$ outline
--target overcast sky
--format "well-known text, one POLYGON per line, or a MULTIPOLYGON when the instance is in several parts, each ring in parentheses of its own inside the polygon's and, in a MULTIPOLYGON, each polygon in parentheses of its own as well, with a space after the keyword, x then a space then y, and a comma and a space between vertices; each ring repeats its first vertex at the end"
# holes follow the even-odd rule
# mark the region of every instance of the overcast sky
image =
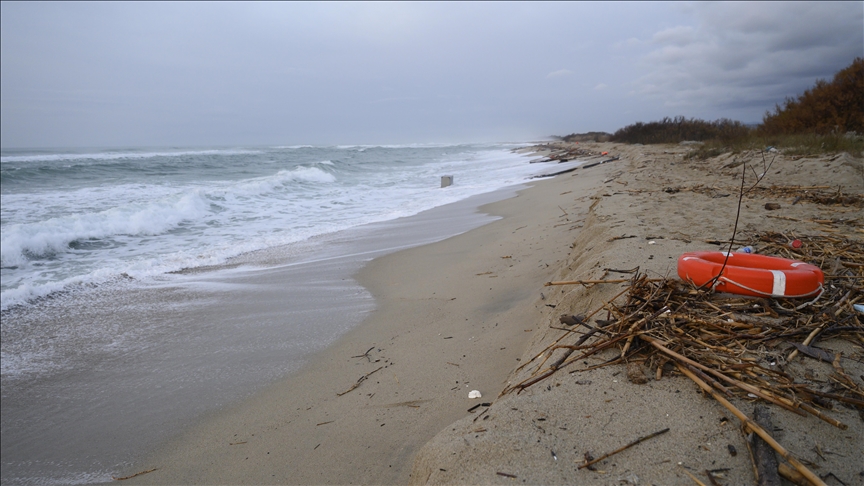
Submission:
POLYGON ((713 120, 722 117, 758 123, 766 111, 849 65, 856 56, 864 56, 864 2, 620 3, 557 2, 403 3, 257 3, 1 2, 2 147, 99 147, 459 142, 525 140, 592 130, 612 131, 632 123, 679 115, 713 120))

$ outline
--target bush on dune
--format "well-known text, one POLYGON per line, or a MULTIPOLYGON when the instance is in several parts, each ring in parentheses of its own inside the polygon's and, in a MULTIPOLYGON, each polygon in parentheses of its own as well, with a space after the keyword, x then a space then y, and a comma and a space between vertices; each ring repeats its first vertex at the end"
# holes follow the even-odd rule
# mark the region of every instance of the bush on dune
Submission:
POLYGON ((682 116, 672 118, 666 117, 660 121, 646 123, 638 122, 618 130, 612 135, 611 140, 615 142, 650 144, 665 143, 678 143, 682 141, 730 140, 749 135, 750 129, 740 122, 726 119, 722 119, 711 122, 697 119, 687 119, 682 116))
POLYGON ((703 142, 702 146, 693 152, 694 156, 703 158, 730 151, 736 152, 773 146, 793 155, 845 151, 860 157, 864 151, 864 58, 858 57, 847 67, 836 73, 832 81, 820 80, 796 99, 787 98, 782 106, 776 105, 774 112, 766 112, 761 124, 752 128, 740 122, 727 119, 708 121, 679 116, 646 123, 638 122, 620 129, 609 137, 613 142, 651 144, 676 143, 687 141, 703 142))

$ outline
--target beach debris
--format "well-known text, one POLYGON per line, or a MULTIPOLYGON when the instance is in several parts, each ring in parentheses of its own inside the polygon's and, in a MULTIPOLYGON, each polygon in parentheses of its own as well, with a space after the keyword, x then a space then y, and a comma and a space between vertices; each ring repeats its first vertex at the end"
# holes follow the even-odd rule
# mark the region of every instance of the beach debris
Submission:
POLYGON ((341 393, 337 393, 337 396, 342 396, 350 392, 359 387, 362 382, 366 380, 371 375, 384 368, 383 366, 382 366, 360 377, 355 384, 354 384, 347 390, 341 393))
POLYGON ((781 462, 778 466, 778 473, 783 477, 793 483, 799 486, 811 486, 811 483, 800 473, 796 470, 785 463, 781 462))
POLYGON ((829 363, 833 363, 836 356, 822 349, 797 343, 792 343, 801 353, 812 358, 824 361, 829 363))
POLYGON ((745 427, 761 437, 768 445, 782 457, 788 461, 796 470, 815 485, 826 485, 822 480, 794 457, 791 453, 778 443, 761 427, 750 419, 727 400, 718 393, 709 385, 696 376, 693 371, 678 363, 676 363, 680 371, 690 378, 704 391, 709 394, 735 415, 743 422, 745 427))
MULTIPOLYGON (((554 281, 546 282, 544 286, 572 285, 589 285, 598 284, 621 283, 626 283, 631 282, 631 279, 612 279, 608 280, 596 279, 594 280, 585 280, 563 281, 554 281)), ((649 279, 649 280, 657 282, 664 280, 665 279, 649 279)))
POLYGON ((372 346, 364 353, 360 355, 350 357, 353 358, 359 358, 363 357, 367 358, 368 361, 371 362, 371 358, 369 354, 374 348, 375 350, 375 346, 372 346))
POLYGON ((777 210, 781 208, 781 205, 776 203, 766 203, 764 207, 767 210, 777 210))
POLYGON ((112 480, 120 481, 129 479, 156 471, 159 468, 154 468, 148 470, 142 471, 128 476, 120 477, 116 477, 112 476, 112 480))
POLYGON ((473 399, 482 398, 482 395, 480 391, 476 390, 469 391, 468 398, 473 399))
POLYGON ((544 178, 552 177, 563 174, 572 172, 583 166, 578 166, 559 171, 532 176, 531 179, 544 178))
POLYGON ((644 384, 648 382, 648 378, 646 375, 644 366, 640 363, 636 362, 632 362, 627 364, 627 377, 629 381, 635 384, 644 384))
POLYGON ((585 319, 585 317, 581 315, 563 315, 559 317, 560 323, 569 326, 571 326, 583 323, 585 319))
POLYGON ((496 472, 497 475, 513 479, 517 478, 517 476, 515 475, 498 471, 500 472, 496 472))
MULTIPOLYGON (((752 445, 750 449, 753 456, 753 461, 756 466, 757 476, 757 484, 760 486, 778 486, 781 484, 778 470, 778 463, 774 450, 762 438, 757 435, 753 435, 751 441, 752 445)), ((770 414, 766 406, 758 405, 754 408, 753 417, 754 421, 761 427, 766 430, 773 430, 770 414)))
POLYGON ((627 234, 619 236, 613 237, 608 239, 607 242, 610 242, 625 239, 635 238, 638 236, 634 235, 625 235, 627 234))
POLYGON ((683 464, 679 463, 679 467, 681 467, 682 471, 694 481, 697 485, 698 486, 707 486, 695 476, 687 470, 685 466, 683 464))
POLYGON ((623 451, 644 441, 663 434, 669 431, 669 427, 636 439, 628 444, 608 453, 605 454, 595 459, 588 460, 589 454, 585 453, 586 462, 577 467, 579 470, 593 465, 613 455, 623 451))
MULTIPOLYGON (((525 360, 516 371, 529 370, 528 376, 508 386, 501 394, 518 393, 546 379, 565 368, 574 373, 622 363, 640 362, 659 376, 677 369, 737 416, 752 431, 751 421, 729 402, 733 397, 781 407, 801 416, 813 415, 832 426, 845 430, 847 425, 829 415, 836 401, 864 411, 864 378, 851 377, 842 367, 843 360, 861 361, 860 354, 849 357, 817 347, 817 341, 825 339, 844 339, 859 347, 864 341, 864 326, 859 311, 852 306, 864 302, 864 242, 853 238, 830 235, 794 235, 768 231, 751 235, 739 243, 759 246, 760 253, 803 261, 819 266, 825 274, 825 292, 818 301, 803 304, 786 298, 759 298, 713 293, 708 289, 697 289, 681 280, 653 279, 637 271, 628 281, 629 285, 568 329, 549 326, 566 332, 531 359, 525 360), (799 353, 827 364, 828 381, 818 380, 804 368, 787 366, 799 353), (586 359, 592 356, 601 358, 601 362, 589 366, 586 359), (804 243, 797 248, 788 244, 796 238, 804 243), (593 318, 602 311, 605 318, 593 318)), ((761 437, 802 476, 818 485, 818 476, 814 475, 762 430, 761 437)), ((596 283, 601 281, 548 282, 552 285, 596 283)))
POLYGON ((473 413, 473 411, 482 406, 483 407, 490 407, 492 403, 488 402, 482 402, 484 403, 480 403, 473 406, 467 410, 469 413, 473 413))
POLYGON ((597 471, 596 467, 592 464, 594 464, 594 459, 593 455, 591 455, 590 451, 586 451, 584 455, 585 462, 587 463, 585 467, 592 471, 597 471))

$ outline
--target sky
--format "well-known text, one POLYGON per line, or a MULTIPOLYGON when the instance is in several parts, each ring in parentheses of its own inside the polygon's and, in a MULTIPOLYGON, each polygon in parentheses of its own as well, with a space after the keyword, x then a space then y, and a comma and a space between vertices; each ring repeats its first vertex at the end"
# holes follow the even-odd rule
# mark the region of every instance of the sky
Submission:
POLYGON ((84 2, 1 2, 0 9, 0 140, 3 148, 216 146, 441 143, 539 140, 553 135, 616 130, 630 124, 679 115, 710 120, 727 118, 755 124, 785 98, 798 96, 818 79, 828 79, 864 53, 864 2, 531 2, 305 2, 84 2))

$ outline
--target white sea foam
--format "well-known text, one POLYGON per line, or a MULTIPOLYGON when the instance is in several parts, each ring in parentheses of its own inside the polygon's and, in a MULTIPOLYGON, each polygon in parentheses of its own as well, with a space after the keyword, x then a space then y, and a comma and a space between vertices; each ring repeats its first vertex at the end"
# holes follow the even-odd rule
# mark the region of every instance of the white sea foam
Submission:
POLYGON ((96 240, 117 235, 156 235, 176 226, 182 222, 204 216, 209 205, 199 194, 194 192, 172 200, 162 200, 144 204, 134 204, 93 213, 82 213, 50 219, 36 223, 14 224, 5 227, 0 242, 0 261, 5 268, 27 263, 30 257, 44 257, 68 250, 70 244, 76 241, 87 240, 96 240))

